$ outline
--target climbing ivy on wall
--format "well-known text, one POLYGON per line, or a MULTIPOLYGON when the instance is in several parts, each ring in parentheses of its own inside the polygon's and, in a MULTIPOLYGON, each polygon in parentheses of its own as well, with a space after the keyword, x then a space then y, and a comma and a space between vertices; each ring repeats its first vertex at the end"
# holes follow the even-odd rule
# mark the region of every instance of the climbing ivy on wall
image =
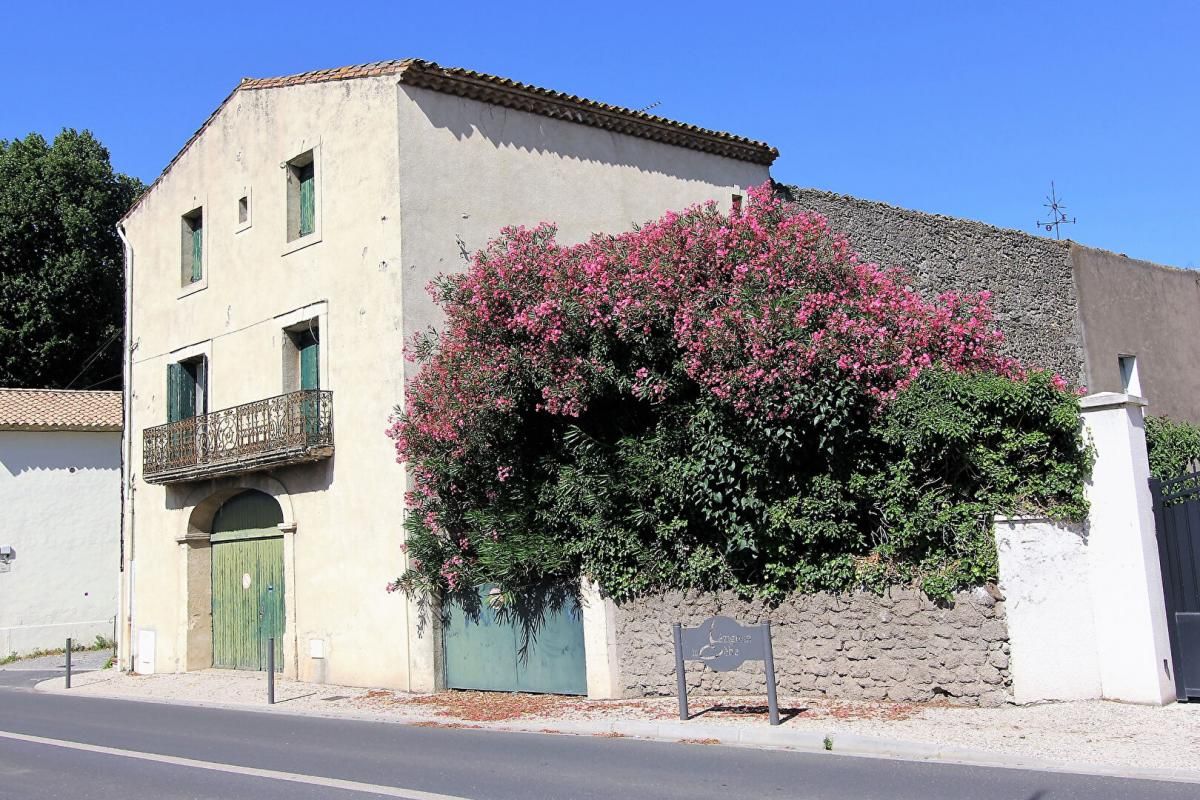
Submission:
POLYGON ((567 247, 556 243, 553 225, 506 229, 474 257, 467 272, 438 279, 431 289, 446 315, 442 329, 416 338, 408 355, 422 363, 388 432, 411 476, 406 526, 409 569, 388 588, 416 594, 470 593, 478 583, 494 582, 513 594, 587 575, 618 600, 668 588, 730 589, 775 600, 790 592, 917 584, 934 597, 996 578, 991 519, 998 512, 1037 511, 1077 519, 1087 511, 1081 490, 1089 459, 1080 437, 1077 396, 1060 377, 1023 366, 1002 355, 986 293, 921 299, 901 272, 862 262, 821 217, 787 207, 764 186, 752 192, 745 207, 726 216, 710 204, 667 215, 634 230, 567 247))

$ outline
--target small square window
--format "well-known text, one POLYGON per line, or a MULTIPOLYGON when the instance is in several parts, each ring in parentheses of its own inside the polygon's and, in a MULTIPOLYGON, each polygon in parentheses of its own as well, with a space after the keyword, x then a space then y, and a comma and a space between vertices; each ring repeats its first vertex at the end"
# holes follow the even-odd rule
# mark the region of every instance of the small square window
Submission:
POLYGON ((238 197, 236 211, 236 221, 233 226, 233 233, 240 233, 250 228, 253 222, 253 192, 249 186, 243 186, 241 194, 238 197))
POLYGON ((186 286, 200 282, 204 278, 203 259, 204 240, 203 229, 203 208, 197 208, 182 216, 181 233, 181 285, 186 286))
POLYGON ((1138 374, 1136 355, 1119 355, 1118 360, 1122 393, 1137 396, 1141 396, 1140 380, 1138 374))

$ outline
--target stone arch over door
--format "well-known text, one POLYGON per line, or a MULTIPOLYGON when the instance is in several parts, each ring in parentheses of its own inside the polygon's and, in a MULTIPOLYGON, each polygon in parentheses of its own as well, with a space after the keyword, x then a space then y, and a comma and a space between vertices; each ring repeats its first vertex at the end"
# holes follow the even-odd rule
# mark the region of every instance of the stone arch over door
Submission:
MULTIPOLYGON (((230 499, 249 490, 260 492, 273 498, 278 505, 282 520, 278 525, 284 537, 284 569, 286 586, 294 588, 294 536, 297 526, 290 494, 281 482, 269 476, 251 474, 212 481, 196 488, 188 497, 186 506, 190 508, 183 529, 175 537, 181 549, 181 588, 185 622, 180 629, 180 652, 184 654, 180 668, 184 670, 206 669, 213 666, 212 576, 212 532, 219 510, 230 499)), ((283 672, 286 677, 294 677, 296 658, 295 633, 295 593, 290 591, 285 594, 285 633, 283 645, 283 672)))
POLYGON ((223 504, 234 496, 248 490, 255 490, 272 497, 279 505, 283 520, 280 524, 282 531, 295 530, 296 525, 290 493, 280 481, 265 475, 249 475, 215 481, 195 490, 187 499, 186 506, 191 507, 186 526, 179 539, 201 538, 208 539, 217 513, 223 504))

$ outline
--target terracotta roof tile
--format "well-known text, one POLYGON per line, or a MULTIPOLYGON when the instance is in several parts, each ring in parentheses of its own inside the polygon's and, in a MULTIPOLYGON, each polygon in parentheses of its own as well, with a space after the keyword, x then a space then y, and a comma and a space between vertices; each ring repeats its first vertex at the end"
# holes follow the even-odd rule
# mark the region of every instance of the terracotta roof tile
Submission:
POLYGON ((125 215, 129 215, 199 137, 237 92, 391 75, 396 75, 402 83, 591 126, 757 164, 770 165, 778 157, 778 150, 766 143, 729 133, 711 130, 653 115, 462 68, 446 67, 419 59, 402 59, 341 67, 268 78, 244 78, 205 121, 125 215))
POLYGON ((122 427, 122 393, 118 391, 87 391, 20 389, 0 389, 0 430, 34 430, 120 431, 122 427))

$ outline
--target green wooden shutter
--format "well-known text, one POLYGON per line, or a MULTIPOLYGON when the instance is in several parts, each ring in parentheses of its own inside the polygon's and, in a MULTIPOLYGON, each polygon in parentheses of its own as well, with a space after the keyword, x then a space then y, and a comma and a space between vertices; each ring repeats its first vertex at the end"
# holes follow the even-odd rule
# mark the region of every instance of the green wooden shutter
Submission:
POLYGON ((178 363, 168 364, 167 389, 168 422, 175 422, 183 418, 181 411, 181 399, 183 383, 183 365, 178 363))
POLYGON ((299 236, 305 236, 310 234, 314 231, 315 223, 315 200, 314 167, 311 163, 300 168, 298 176, 300 180, 299 194, 300 206, 299 236))
POLYGON ((195 416, 196 410, 196 387, 194 374, 188 369, 188 365, 183 365, 179 398, 179 410, 181 419, 189 418, 195 416))
POLYGON ((305 333, 300 339, 300 388, 304 390, 320 388, 319 371, 319 343, 313 335, 305 333))
POLYGON ((173 422, 194 416, 197 412, 197 395, 198 383, 205 381, 203 360, 194 362, 168 364, 168 421, 173 422))
MULTIPOLYGON (((298 342, 300 357, 300 389, 305 390, 316 390, 320 388, 319 371, 319 342, 311 332, 306 332, 299 337, 298 342)), ((320 433, 319 400, 315 395, 303 397, 301 404, 306 434, 310 442, 320 433)))
POLYGON ((203 275, 203 255, 202 251, 203 227, 201 218, 197 217, 192 225, 192 244, 191 281, 194 283, 200 281, 203 275))

